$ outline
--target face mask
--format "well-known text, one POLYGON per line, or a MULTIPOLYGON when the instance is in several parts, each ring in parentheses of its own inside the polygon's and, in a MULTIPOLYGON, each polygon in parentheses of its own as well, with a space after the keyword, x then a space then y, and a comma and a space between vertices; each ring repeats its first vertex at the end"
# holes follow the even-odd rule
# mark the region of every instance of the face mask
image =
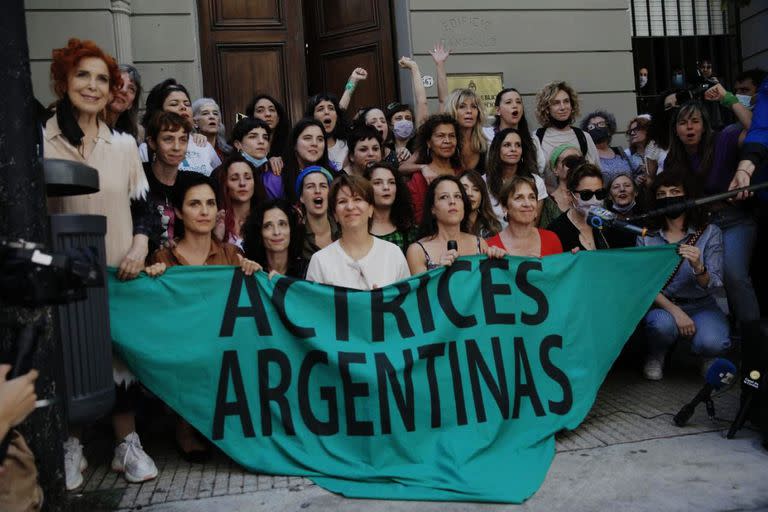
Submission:
POLYGON ((610 135, 608 129, 603 127, 596 127, 588 132, 591 137, 596 144, 604 142, 610 139, 610 135))
POLYGON ((396 138, 401 140, 405 140, 410 139, 413 134, 414 130, 414 125, 412 121, 408 120, 397 120, 393 125, 393 132, 396 138))
MULTIPOLYGON (((676 197, 672 197, 656 198, 656 204, 657 208, 665 208, 673 205, 677 205, 682 203, 686 201, 685 196, 678 196, 676 197)), ((665 217, 671 220, 679 218, 684 212, 682 210, 677 212, 665 213, 665 217)))
POLYGON ((635 206, 637 201, 633 201, 629 204, 624 206, 621 206, 617 204, 613 204, 612 208, 616 213, 625 214, 632 210, 635 206))
POLYGON ((639 82, 640 88, 642 88, 646 86, 648 81, 648 77, 646 76, 640 76, 639 78, 639 82))
POLYGON ((552 118, 550 119, 550 124, 554 127, 559 129, 563 129, 569 126, 570 126, 571 122, 570 119, 569 119, 562 121, 552 118))
POLYGON ((257 168, 257 169, 263 165, 267 162, 268 158, 266 157, 259 159, 257 159, 248 154, 244 151, 239 152, 246 160, 257 168))
POLYGON ((746 108, 751 110, 752 108, 751 102, 752 96, 748 95, 737 94, 735 95, 741 105, 742 105, 746 108))
POLYGON ((673 87, 678 88, 683 88, 684 86, 684 82, 683 75, 681 74, 674 74, 672 78, 672 83, 673 87))
POLYGON ((603 205, 602 200, 598 200, 595 196, 586 201, 582 200, 578 195, 579 194, 574 194, 574 208, 584 216, 588 216, 587 215, 591 207, 596 206, 602 207, 603 205))

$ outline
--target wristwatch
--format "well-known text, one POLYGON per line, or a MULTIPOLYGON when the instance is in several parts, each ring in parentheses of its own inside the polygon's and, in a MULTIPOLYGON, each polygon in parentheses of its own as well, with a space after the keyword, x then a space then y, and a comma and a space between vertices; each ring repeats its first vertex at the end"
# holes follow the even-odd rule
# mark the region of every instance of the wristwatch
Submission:
POLYGON ((704 275, 706 272, 707 274, 707 269, 706 265, 703 265, 701 271, 699 272, 694 271, 693 275, 696 277, 698 277, 704 275))

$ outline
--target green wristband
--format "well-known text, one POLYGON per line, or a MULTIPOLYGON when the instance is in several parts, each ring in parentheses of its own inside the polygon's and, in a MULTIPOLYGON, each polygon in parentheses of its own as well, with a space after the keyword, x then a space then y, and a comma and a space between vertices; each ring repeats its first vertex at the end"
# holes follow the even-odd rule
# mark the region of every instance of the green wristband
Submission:
POLYGON ((738 99, 734 94, 730 92, 726 92, 724 96, 720 101, 721 105, 722 105, 727 108, 731 108, 734 104, 739 103, 738 99))
POLYGON ((345 86, 345 89, 351 91, 355 89, 356 88, 356 84, 354 82, 350 81, 348 81, 345 86))

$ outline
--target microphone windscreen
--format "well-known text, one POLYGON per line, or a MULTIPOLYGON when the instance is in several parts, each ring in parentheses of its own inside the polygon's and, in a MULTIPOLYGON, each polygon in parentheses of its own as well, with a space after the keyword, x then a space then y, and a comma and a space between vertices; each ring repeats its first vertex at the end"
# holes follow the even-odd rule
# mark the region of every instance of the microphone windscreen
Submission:
POLYGON ((722 358, 717 358, 709 368, 706 374, 706 382, 712 386, 716 391, 731 383, 736 376, 737 370, 734 364, 729 360, 722 358))

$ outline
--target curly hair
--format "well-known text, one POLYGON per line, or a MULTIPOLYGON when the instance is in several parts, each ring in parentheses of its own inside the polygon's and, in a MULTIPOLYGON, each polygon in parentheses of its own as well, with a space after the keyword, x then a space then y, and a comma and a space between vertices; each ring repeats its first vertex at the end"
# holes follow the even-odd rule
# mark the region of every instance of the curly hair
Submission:
POLYGON ((82 40, 75 38, 70 38, 66 47, 52 50, 52 61, 50 67, 50 72, 53 91, 60 100, 66 95, 69 75, 83 58, 91 57, 100 59, 106 64, 109 75, 109 91, 113 96, 121 89, 123 82, 119 67, 115 59, 104 51, 91 40, 82 40))
POLYGON ((414 214, 410 192, 401 175, 390 162, 381 161, 372 164, 365 169, 363 176, 370 181, 375 170, 384 169, 390 172, 395 181, 395 196, 389 212, 390 221, 394 224, 398 231, 405 232, 409 230, 413 225, 414 214))
POLYGON ((420 126, 416 136, 416 151, 418 155, 416 164, 431 164, 432 158, 428 144, 436 128, 440 125, 447 124, 453 126, 456 136, 456 150, 450 158, 451 166, 455 169, 462 169, 461 156, 460 158, 462 141, 459 135, 460 131, 458 123, 454 117, 448 114, 436 114, 431 116, 420 126))
POLYGON ((503 182, 503 165, 500 156, 502 145, 507 136, 511 134, 516 134, 520 137, 522 146, 522 155, 517 167, 516 175, 519 175, 533 178, 533 174, 537 171, 537 157, 535 148, 532 143, 530 137, 525 138, 519 129, 508 128, 498 132, 492 141, 488 156, 486 168, 486 177, 490 194, 495 198, 499 200, 503 182))
POLYGON ((470 139, 470 147, 474 152, 482 154, 486 152, 488 148, 487 140, 482 130, 485 123, 485 114, 483 104, 474 91, 470 89, 456 89, 450 93, 446 100, 446 112, 458 120, 458 110, 459 106, 463 101, 468 100, 476 106, 478 110, 478 117, 476 122, 472 129, 470 139))
POLYGON ((617 127, 617 122, 615 116, 611 113, 604 110, 598 110, 591 112, 582 118, 579 126, 583 131, 587 132, 588 130, 589 120, 595 117, 601 117, 606 120, 606 124, 608 129, 611 136, 616 133, 617 127))
POLYGON ((545 85, 536 95, 536 118, 543 127, 548 127, 551 123, 551 119, 549 111, 551 104, 558 92, 563 91, 568 94, 570 101, 572 110, 570 120, 571 123, 579 116, 580 110, 578 94, 566 81, 554 81, 545 85))
POLYGON ((476 221, 470 228, 470 233, 480 236, 483 232, 489 236, 493 236, 500 232, 502 227, 495 214, 492 207, 487 186, 481 175, 476 170, 466 170, 458 176, 460 181, 465 178, 471 182, 480 192, 481 196, 481 200, 478 209, 476 221))

